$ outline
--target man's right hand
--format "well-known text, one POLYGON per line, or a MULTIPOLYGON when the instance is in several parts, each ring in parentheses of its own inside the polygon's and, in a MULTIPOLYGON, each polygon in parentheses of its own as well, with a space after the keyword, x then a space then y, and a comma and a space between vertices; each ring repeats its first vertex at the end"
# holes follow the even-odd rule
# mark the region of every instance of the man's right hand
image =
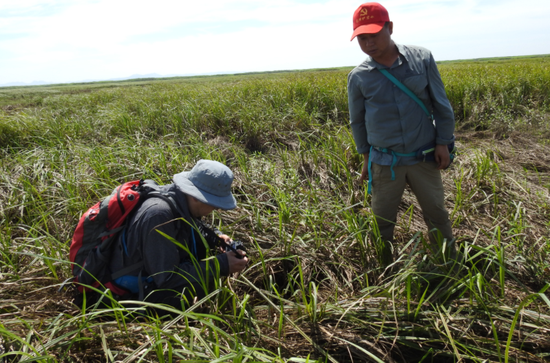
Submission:
POLYGON ((232 251, 227 251, 226 253, 228 261, 229 269, 229 273, 233 273, 240 272, 247 266, 249 260, 246 256, 246 252, 238 249, 236 252, 232 251), (241 258, 237 257, 237 253, 241 255, 241 258))
POLYGON ((360 182, 362 182, 366 180, 368 180, 368 167, 369 153, 364 153, 366 154, 363 154, 364 159, 361 176, 360 177, 360 182))

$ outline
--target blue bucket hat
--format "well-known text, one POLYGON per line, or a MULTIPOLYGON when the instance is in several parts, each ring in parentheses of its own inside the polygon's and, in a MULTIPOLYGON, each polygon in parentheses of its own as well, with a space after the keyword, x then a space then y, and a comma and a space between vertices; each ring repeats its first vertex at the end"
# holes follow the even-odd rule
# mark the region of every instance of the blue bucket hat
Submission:
POLYGON ((174 184, 184 193, 194 197, 198 200, 211 206, 225 210, 236 209, 236 201, 231 192, 231 186, 234 178, 231 170, 223 164, 216 161, 200 159, 191 171, 181 173, 174 175, 173 180, 174 184))

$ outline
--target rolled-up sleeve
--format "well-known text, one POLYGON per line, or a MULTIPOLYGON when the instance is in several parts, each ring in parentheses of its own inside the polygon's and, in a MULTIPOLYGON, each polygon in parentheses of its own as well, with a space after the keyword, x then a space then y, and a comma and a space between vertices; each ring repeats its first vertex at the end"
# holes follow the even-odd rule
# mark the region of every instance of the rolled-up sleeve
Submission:
POLYGON ((359 77, 355 77, 352 71, 348 76, 348 101, 350 120, 351 131, 355 142, 357 151, 361 154, 368 153, 370 148, 368 141, 365 116, 366 112, 365 107, 365 99, 357 82, 359 82, 359 77))

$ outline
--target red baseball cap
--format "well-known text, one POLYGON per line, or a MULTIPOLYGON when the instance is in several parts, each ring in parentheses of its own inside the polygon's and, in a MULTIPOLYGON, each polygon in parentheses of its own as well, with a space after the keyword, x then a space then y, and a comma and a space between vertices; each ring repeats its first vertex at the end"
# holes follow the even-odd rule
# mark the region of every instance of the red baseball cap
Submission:
POLYGON ((382 29, 386 22, 390 22, 388 11, 380 4, 375 2, 363 3, 358 7, 353 16, 353 27, 354 31, 351 38, 352 41, 357 35, 377 33, 382 29))

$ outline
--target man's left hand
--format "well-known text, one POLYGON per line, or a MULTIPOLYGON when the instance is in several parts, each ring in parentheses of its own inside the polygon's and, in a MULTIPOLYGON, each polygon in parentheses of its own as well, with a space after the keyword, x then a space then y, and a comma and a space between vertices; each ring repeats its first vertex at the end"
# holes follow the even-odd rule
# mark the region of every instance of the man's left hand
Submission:
POLYGON ((436 145, 434 154, 436 163, 437 165, 437 169, 442 170, 446 168, 450 165, 450 156, 449 151, 447 145, 436 145))
POLYGON ((219 235, 218 236, 218 237, 225 241, 225 242, 229 244, 231 240, 231 236, 230 238, 229 236, 225 234, 221 234, 219 235))

